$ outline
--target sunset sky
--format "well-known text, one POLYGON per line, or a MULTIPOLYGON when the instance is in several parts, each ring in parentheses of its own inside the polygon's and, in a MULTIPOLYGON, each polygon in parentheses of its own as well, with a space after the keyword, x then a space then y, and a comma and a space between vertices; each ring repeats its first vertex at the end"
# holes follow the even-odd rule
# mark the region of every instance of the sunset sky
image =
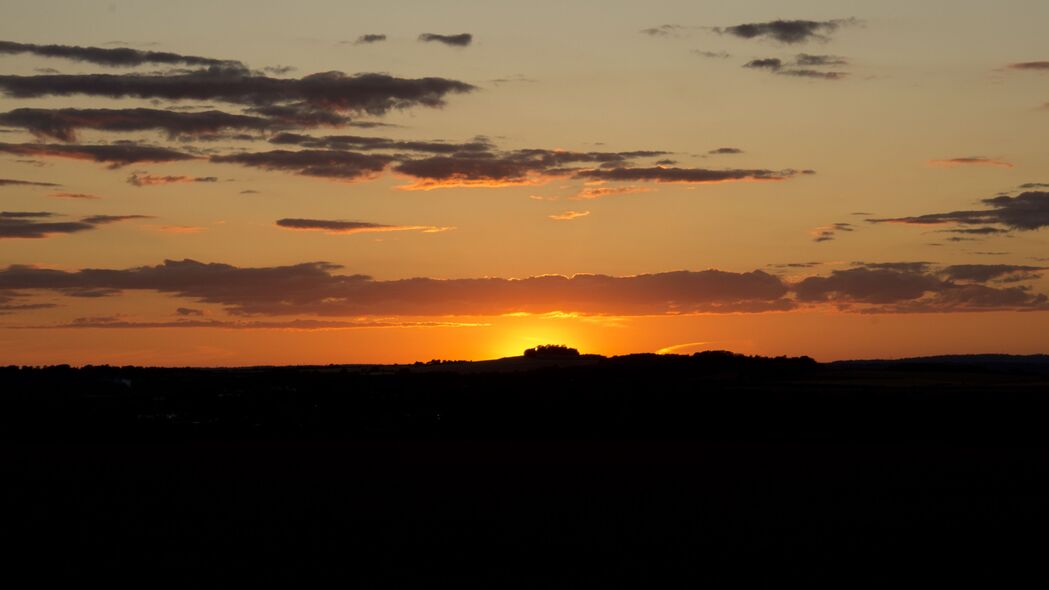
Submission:
POLYGON ((1049 353, 1049 49, 1044 28, 1049 9, 1045 0, 971 1, 478 2, 468 1, 5 1, 0 34, 0 364, 226 365, 401 362, 506 357, 538 344, 559 343, 602 354, 726 349, 748 354, 813 356, 819 360, 994 352, 1049 353))

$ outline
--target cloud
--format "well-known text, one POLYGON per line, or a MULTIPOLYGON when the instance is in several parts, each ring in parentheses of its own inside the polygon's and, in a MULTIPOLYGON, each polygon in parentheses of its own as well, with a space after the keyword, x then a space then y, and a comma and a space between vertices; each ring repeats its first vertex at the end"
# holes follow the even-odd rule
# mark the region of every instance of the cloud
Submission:
POLYGON ((646 28, 639 31, 639 33, 653 37, 665 37, 675 35, 686 27, 679 25, 669 24, 665 24, 656 27, 646 28))
POLYGON ((124 320, 117 316, 76 318, 71 322, 63 324, 21 326, 12 326, 19 329, 182 329, 203 328, 234 330, 272 330, 305 331, 376 328, 478 327, 482 327, 488 324, 454 322, 401 322, 385 320, 360 320, 352 321, 299 319, 286 321, 218 320, 199 320, 187 319, 172 321, 132 321, 124 320))
POLYGON ((42 57, 61 58, 113 67, 132 67, 150 63, 157 64, 194 66, 203 67, 219 66, 224 67, 244 67, 240 62, 195 56, 190 56, 167 52, 143 51, 127 48, 106 48, 58 45, 41 45, 0 41, 0 54, 30 54, 42 57))
POLYGON ((730 155, 741 154, 745 152, 741 149, 732 147, 722 147, 714 149, 707 152, 708 154, 717 155, 730 155))
POLYGON ((982 165, 1006 168, 1014 168, 1013 164, 1007 161, 979 156, 970 156, 968 157, 959 157, 944 159, 932 160, 928 161, 929 165, 952 168, 951 167, 974 165, 982 165))
POLYGON ((52 221, 56 214, 49 212, 5 212, 0 212, 0 239, 15 238, 37 239, 49 237, 58 234, 68 234, 91 230, 101 225, 127 220, 146 218, 140 215, 126 215, 122 216, 100 215, 86 217, 78 221, 52 221))
POLYGON ((802 53, 798 53, 795 58, 795 63, 800 66, 805 66, 814 67, 819 66, 846 65, 850 62, 844 57, 829 55, 817 55, 802 53))
POLYGON ((732 56, 728 52, 722 51, 712 51, 700 50, 696 49, 691 52, 695 55, 706 58, 717 59, 726 59, 732 56))
POLYGON ((355 152, 327 150, 303 150, 297 151, 275 150, 274 151, 213 156, 210 160, 217 163, 230 163, 269 170, 287 171, 302 175, 343 180, 372 179, 383 171, 395 159, 390 156, 378 154, 364 154, 355 152))
POLYGON ((485 152, 463 153, 402 161, 393 169, 397 172, 416 178, 416 182, 399 188, 407 190, 426 190, 451 187, 493 187, 537 184, 553 177, 568 175, 580 169, 566 167, 575 164, 613 165, 627 162, 631 159, 657 157, 667 153, 660 151, 598 152, 580 152, 539 149, 523 149, 506 152, 494 153, 485 152))
POLYGON ((777 71, 782 68, 783 64, 782 60, 775 58, 766 58, 762 59, 756 59, 744 64, 744 68, 767 69, 777 71))
MULTIPOLYGON (((754 69, 764 69, 779 75, 814 78, 830 80, 838 80, 847 76, 847 72, 839 72, 814 70, 809 67, 790 67, 779 58, 765 58, 752 60, 742 67, 754 69)), ((804 54, 799 54, 793 66, 819 66, 842 62, 832 56, 819 56, 804 54)))
POLYGON ((836 238, 838 233, 845 232, 851 232, 855 231, 855 227, 852 223, 840 222, 811 229, 809 232, 815 242, 823 242, 830 241, 836 238))
POLYGON ((637 168, 620 167, 616 168, 581 170, 574 175, 578 178, 585 178, 614 181, 648 181, 664 183, 712 183, 742 181, 776 181, 785 180, 801 174, 813 174, 811 170, 801 171, 790 169, 776 171, 760 169, 726 169, 720 170, 696 168, 659 167, 637 168))
POLYGON ((376 73, 349 75, 335 71, 318 73, 299 78, 274 78, 247 72, 242 69, 213 67, 208 69, 172 74, 94 74, 74 75, 0 76, 0 89, 13 98, 84 95, 105 97, 204 101, 213 100, 254 107, 256 113, 276 119, 280 113, 299 122, 304 116, 335 112, 353 112, 381 115, 391 110, 422 106, 431 107, 443 106, 445 95, 475 91, 475 86, 463 82, 435 77, 407 79, 376 73))
POLYGON ((1030 189, 1049 188, 1049 183, 1039 183, 1028 183, 1022 184, 1017 188, 1024 189, 1030 189))
POLYGON ((602 275, 542 276, 519 279, 488 278, 443 280, 427 278, 380 281, 361 275, 333 275, 338 267, 324 262, 275 267, 241 268, 229 265, 185 260, 121 270, 91 269, 68 271, 14 265, 0 271, 0 292, 33 289, 67 292, 74 289, 113 292, 129 290, 150 290, 222 306, 235 314, 344 316, 410 315, 498 315, 518 312, 539 313, 558 311, 600 315, 621 315, 710 312, 764 311, 790 308, 793 304, 785 298, 787 287, 779 278, 761 271, 738 273, 715 270, 673 272, 619 277, 602 275))
POLYGON ((609 187, 597 186, 595 187, 584 187, 572 198, 578 200, 587 200, 619 195, 654 191, 654 189, 646 187, 632 186, 609 187))
POLYGON ((199 112, 184 112, 146 108, 108 109, 90 109, 68 108, 58 109, 21 108, 0 114, 0 124, 25 129, 37 136, 70 142, 76 140, 76 132, 80 129, 92 129, 113 132, 131 132, 157 129, 166 132, 170 137, 212 134, 227 130, 267 131, 283 127, 278 121, 262 117, 232 114, 214 110, 199 112))
POLYGON ((213 176, 205 177, 177 176, 160 176, 137 173, 133 173, 128 177, 127 182, 132 185, 137 187, 184 183, 213 183, 218 181, 218 178, 213 176))
POLYGON ((178 307, 176 310, 176 315, 185 317, 192 316, 199 317, 204 315, 204 311, 196 308, 178 307))
POLYGON ((423 42, 439 42, 450 46, 463 47, 469 46, 472 42, 473 38, 472 34, 466 33, 451 35, 447 35, 428 33, 419 34, 418 41, 423 42))
POLYGON ((328 220, 293 218, 284 218, 276 221, 276 225, 285 229, 302 230, 316 230, 334 234, 374 233, 379 232, 412 231, 418 231, 424 233, 437 233, 454 229, 449 227, 427 226, 405 226, 378 224, 367 222, 340 220, 328 220))
MULTIPOLYGON (((980 283, 1022 271, 1015 267, 1004 268, 1000 265, 967 265, 933 269, 926 263, 892 263, 879 265, 867 264, 844 270, 835 270, 828 276, 807 277, 793 286, 797 299, 805 303, 833 303, 840 308, 869 313, 944 312, 1049 309, 1049 297, 1043 294, 1032 293, 1028 287, 993 287, 980 283)), ((1023 280, 1031 276, 1025 276, 1017 280, 1023 280)))
POLYGON ((853 18, 822 21, 800 20, 779 20, 755 23, 747 23, 723 28, 717 27, 712 29, 719 34, 727 34, 745 39, 765 37, 787 44, 801 43, 813 40, 827 41, 830 35, 843 26, 858 24, 857 20, 853 18))
POLYGON ((385 34, 364 34, 359 36, 354 43, 356 45, 377 43, 378 42, 386 41, 387 37, 385 34))
POLYGON ((775 311, 807 306, 832 305, 847 311, 868 313, 943 312, 1049 309, 1049 299, 1024 285, 998 286, 986 283, 1015 283, 1031 279, 1045 268, 1014 265, 958 265, 943 267, 924 262, 858 263, 850 268, 790 283, 763 271, 740 273, 716 270, 671 272, 619 277, 603 275, 537 276, 520 279, 487 278, 446 280, 427 278, 379 281, 367 276, 334 274, 341 267, 320 262, 275 267, 243 268, 224 264, 169 260, 159 265, 116 270, 92 269, 69 271, 14 265, 0 271, 0 297, 36 289, 74 296, 110 296, 124 291, 149 290, 225 307, 228 312, 239 315, 291 316, 384 316, 496 315, 516 313, 577 313, 585 315, 630 315, 775 311))
POLYGON ((109 168, 118 168, 129 164, 146 162, 155 163, 196 159, 196 156, 166 148, 133 144, 95 145, 35 144, 18 144, 0 143, 0 153, 7 153, 17 155, 56 157, 91 161, 109 164, 109 168))
POLYGON ((180 235, 189 234, 198 234, 207 231, 207 227, 178 225, 148 225, 147 228, 163 233, 180 235))
POLYGON ((777 72, 778 75, 783 75, 797 77, 803 77, 830 80, 841 80, 849 75, 845 72, 826 72, 808 69, 786 69, 777 72))
POLYGON ((365 151, 376 150, 397 150, 446 154, 453 154, 463 152, 484 152, 493 148, 492 144, 485 140, 462 143, 453 143, 434 141, 405 141, 379 137, 368 137, 348 135, 340 135, 316 137, 292 133, 281 133, 269 139, 271 143, 282 145, 297 145, 310 148, 365 151))
POLYGON ((590 215, 590 211, 583 211, 569 210, 561 213, 549 215, 548 217, 552 220, 559 221, 567 221, 590 215))
POLYGON ((48 196, 56 198, 89 200, 96 200, 102 198, 98 196, 90 194, 82 193, 60 192, 52 192, 48 196))
POLYGON ((7 186, 21 186, 44 187, 60 187, 60 184, 45 182, 29 181, 1 178, 0 179, 0 187, 7 186))
POLYGON ((1011 69, 1041 71, 1049 71, 1049 61, 1035 61, 1031 62, 1023 62, 1010 64, 1008 67, 1011 69))
POLYGON ((951 265, 943 269, 942 273, 952 280, 967 281, 985 283, 994 280, 1006 282, 1013 282, 1035 278, 1047 268, 1031 266, 998 264, 994 265, 974 264, 951 265))
POLYGON ((150 216, 140 215, 95 215, 93 216, 82 218, 82 222, 94 225, 99 225, 112 223, 129 220, 140 219, 147 219, 151 218, 150 216))
MULTIPOLYGON (((1026 191, 1015 196, 1003 195, 981 200, 990 209, 974 210, 962 210, 905 217, 867 219, 872 223, 895 223, 925 225, 954 224, 965 225, 1001 225, 1011 230, 1034 230, 1049 226, 1049 192, 1041 191, 1026 191)), ((987 232, 981 229, 980 233, 987 232)))

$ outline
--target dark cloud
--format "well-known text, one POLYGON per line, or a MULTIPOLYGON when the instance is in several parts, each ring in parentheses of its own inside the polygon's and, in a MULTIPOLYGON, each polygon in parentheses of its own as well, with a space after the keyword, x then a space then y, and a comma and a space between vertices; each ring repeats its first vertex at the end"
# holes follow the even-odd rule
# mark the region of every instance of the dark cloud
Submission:
POLYGON ((660 26, 643 29, 639 31, 642 34, 654 37, 664 37, 674 35, 685 27, 679 25, 669 24, 660 25, 660 26))
POLYGON ((184 183, 213 183, 218 181, 218 178, 213 176, 205 177, 177 176, 160 176, 138 173, 133 173, 128 177, 127 182, 132 185, 137 187, 184 183))
POLYGON ((0 113, 0 124, 25 129, 40 137, 47 137, 65 141, 75 141, 77 129, 91 129, 115 132, 129 132, 151 130, 162 130, 172 137, 179 136, 209 134, 227 130, 269 131, 283 126, 277 121, 261 117, 231 114, 215 110, 200 112, 182 112, 145 108, 113 109, 87 109, 69 108, 59 109, 19 108, 6 113, 0 113))
POLYGON ((0 186, 22 186, 45 187, 60 187, 60 184, 46 182, 28 181, 0 178, 0 186))
POLYGON ((260 191, 252 189, 246 189, 240 191, 239 194, 260 194, 260 191))
MULTIPOLYGON (((756 59, 744 64, 744 68, 759 69, 764 69, 779 75, 835 80, 842 79, 848 75, 844 72, 831 72, 802 67, 789 67, 780 58, 765 58, 763 59, 756 59)), ((832 56, 813 56, 805 54, 799 54, 798 61, 793 65, 798 66, 827 65, 823 63, 812 63, 832 56)))
POLYGON ((275 150, 274 151, 213 156, 209 160, 218 163, 230 163, 269 170, 287 171, 302 175, 347 180, 353 180, 373 177, 384 171, 394 158, 388 155, 329 150, 303 150, 297 151, 275 150))
POLYGON ((1031 62, 1023 62, 1010 64, 1008 67, 1012 69, 1025 70, 1049 71, 1049 61, 1035 61, 1031 62))
POLYGON ((953 280, 985 283, 994 280, 1010 282, 1033 279, 1046 269, 1042 267, 999 264, 994 265, 976 264, 951 265, 942 270, 943 275, 953 280))
POLYGON ((793 286, 797 299, 802 302, 832 303, 841 308, 870 313, 941 312, 1049 309, 1049 296, 1032 293, 1028 287, 993 287, 980 283, 1019 272, 1015 266, 1006 271, 996 265, 969 265, 950 267, 941 270, 931 269, 928 263, 889 263, 880 265, 870 264, 848 269, 832 271, 831 275, 807 277, 793 286))
MULTIPOLYGON (((238 315, 376 316, 381 315, 493 315, 519 312, 542 313, 555 311, 615 315, 746 312, 793 309, 799 305, 834 305, 845 310, 872 313, 931 312, 1049 309, 1049 298, 1024 286, 995 286, 985 283, 1026 281, 1044 268, 1013 265, 957 265, 940 268, 925 262, 862 264, 824 276, 809 276, 791 285, 766 272, 684 271, 622 277, 601 275, 543 276, 512 280, 496 278, 442 280, 427 278, 381 281, 362 275, 335 274, 339 267, 325 263, 307 263, 289 266, 246 268, 184 260, 121 270, 87 269, 68 271, 14 265, 0 271, 0 297, 11 299, 13 293, 35 289, 76 296, 107 296, 130 290, 150 290, 221 306, 238 315)), ((796 263, 785 267, 808 268, 817 263, 796 263)))
POLYGON ((6 212, 0 212, 0 239, 13 238, 44 238, 57 234, 67 234, 95 229, 97 226, 126 220, 146 218, 140 215, 125 215, 121 216, 101 215, 86 217, 78 221, 52 221, 56 214, 48 212, 6 212))
POLYGON ((102 198, 96 195, 83 193, 59 192, 52 192, 48 196, 56 198, 74 199, 91 200, 96 200, 102 198))
POLYGON ((439 280, 427 278, 379 281, 366 276, 332 274, 338 267, 322 262, 277 267, 245 268, 185 260, 123 270, 84 269, 74 272, 14 265, 0 271, 0 292, 27 289, 42 289, 63 292, 72 289, 151 290, 219 305, 236 314, 354 316, 385 315, 494 315, 518 312, 542 313, 555 311, 624 315, 665 313, 758 311, 790 308, 786 285, 777 277, 761 271, 738 273, 713 270, 694 272, 684 271, 622 277, 601 275, 545 276, 513 280, 496 278, 439 280))
POLYGON ((357 38, 354 44, 360 45, 361 44, 369 44, 379 42, 386 41, 387 37, 385 34, 364 34, 357 38))
POLYGON ((726 59, 732 56, 728 52, 722 51, 712 51, 700 50, 692 50, 692 53, 701 57, 709 58, 714 59, 726 59))
POLYGON ((450 35, 446 35, 429 33, 424 33, 419 35, 418 40, 421 42, 439 42, 451 46, 464 47, 470 45, 473 39, 472 35, 468 33, 450 35))
POLYGON ((767 37, 788 44, 800 43, 812 40, 828 40, 830 34, 837 31, 840 27, 859 23, 855 18, 822 21, 798 20, 779 20, 756 23, 747 23, 723 28, 715 27, 714 31, 720 34, 729 34, 740 38, 749 39, 761 37, 767 37))
POLYGON ((928 163, 932 165, 948 167, 975 165, 987 165, 1005 168, 1014 168, 1013 164, 1007 161, 980 156, 968 156, 964 157, 957 157, 944 159, 930 160, 928 163))
POLYGON ((987 226, 983 227, 969 228, 956 228, 945 230, 939 230, 946 233, 950 233, 970 235, 991 235, 1004 234, 1008 233, 1008 230, 987 226))
POLYGON ((193 155, 165 148, 132 144, 98 145, 36 144, 18 144, 0 143, 0 153, 9 153, 15 155, 57 157, 91 161, 109 164, 109 168, 118 168, 129 164, 147 162, 156 163, 196 159, 193 155))
POLYGON ((808 69, 785 69, 777 72, 777 74, 787 76, 812 78, 828 80, 841 80, 849 75, 845 72, 827 72, 808 69))
POLYGON ((204 311, 196 308, 178 307, 175 311, 176 315, 183 316, 183 317, 194 316, 199 317, 204 315, 204 311))
POLYGON ((466 327, 483 325, 448 322, 397 322, 385 320, 360 320, 352 321, 299 319, 286 321, 218 320, 136 321, 123 320, 118 316, 76 318, 71 322, 63 324, 23 326, 13 326, 20 329, 158 329, 181 328, 210 328, 230 330, 294 330, 298 331, 373 328, 410 327, 466 327))
POLYGON ((775 58, 766 58, 762 59, 756 59, 746 63, 743 67, 750 68, 771 69, 769 70, 777 71, 782 68, 783 64, 782 60, 775 58))
POLYGON ((1026 191, 1014 196, 1003 195, 981 200, 991 209, 973 210, 963 210, 906 217, 867 219, 873 223, 895 223, 928 225, 949 224, 972 225, 1001 225, 1011 230, 1034 230, 1049 226, 1049 192, 1041 191, 1026 191))
MULTIPOLYGON (((299 78, 275 78, 254 74, 241 69, 213 67, 208 69, 174 74, 94 74, 78 75, 0 76, 0 90, 15 98, 82 95, 116 98, 130 97, 152 99, 207 101, 216 100, 255 107, 282 107, 288 116, 298 120, 304 115, 336 111, 348 111, 381 115, 391 110, 420 106, 443 107, 445 95, 474 91, 474 86, 458 81, 440 78, 405 79, 374 73, 347 75, 341 72, 323 72, 299 78)), ((275 112, 264 116, 276 117, 275 112)))
POLYGON ((714 149, 707 152, 708 154, 719 155, 726 155, 741 154, 745 152, 741 149, 732 147, 722 147, 714 149))
POLYGON ((576 173, 575 177, 614 181, 643 181, 681 183, 710 183, 734 181, 773 181, 784 180, 802 174, 813 174, 811 170, 800 171, 791 169, 780 170, 750 169, 726 169, 720 170, 697 168, 656 167, 640 168, 631 168, 622 167, 618 168, 584 170, 576 173))
POLYGON ((621 165, 635 158, 647 158, 665 156, 668 152, 643 150, 622 152, 580 152, 538 149, 522 149, 497 153, 482 152, 464 153, 403 161, 393 169, 397 172, 420 179, 417 183, 404 188, 426 189, 450 186, 496 186, 531 182, 537 177, 562 176, 587 170, 566 167, 575 164, 621 165))
POLYGON ((446 154, 450 154, 466 152, 484 152, 492 149, 493 145, 486 141, 477 141, 465 143, 432 142, 422 141, 406 141, 394 140, 387 138, 344 135, 316 137, 292 133, 281 133, 270 139, 270 143, 286 145, 297 145, 310 148, 325 149, 366 151, 375 150, 397 150, 446 154))
POLYGON ((851 232, 855 231, 855 227, 851 223, 839 222, 825 226, 821 226, 810 230, 810 234, 815 242, 823 242, 830 241, 836 238, 838 233, 843 232, 851 232))
POLYGON ((827 55, 816 55, 800 53, 795 56, 795 63, 800 66, 816 67, 819 66, 846 65, 849 63, 847 59, 839 56, 827 55))
POLYGON ((1026 183, 1019 186, 1018 188, 1023 189, 1032 189, 1049 188, 1049 183, 1041 183, 1035 182, 1037 183, 1026 183))
POLYGON ((240 62, 195 56, 189 56, 166 52, 144 51, 127 48, 106 48, 60 45, 41 45, 0 41, 0 54, 28 54, 52 58, 61 58, 113 67, 131 67, 151 63, 155 64, 178 65, 201 67, 219 66, 224 67, 244 67, 240 62))
POLYGON ((405 231, 419 231, 425 233, 435 233, 452 229, 447 227, 427 226, 417 226, 389 225, 357 221, 286 218, 275 221, 277 226, 288 229, 301 230, 316 230, 331 233, 341 233, 345 234, 405 231))
POLYGON ((93 225, 100 225, 135 219, 147 219, 151 218, 150 216, 140 215, 121 215, 117 216, 111 215, 95 215, 89 217, 83 218, 82 221, 93 225))
POLYGON ((262 68, 263 72, 271 73, 277 75, 284 75, 292 72, 297 70, 297 68, 293 66, 269 66, 262 68))

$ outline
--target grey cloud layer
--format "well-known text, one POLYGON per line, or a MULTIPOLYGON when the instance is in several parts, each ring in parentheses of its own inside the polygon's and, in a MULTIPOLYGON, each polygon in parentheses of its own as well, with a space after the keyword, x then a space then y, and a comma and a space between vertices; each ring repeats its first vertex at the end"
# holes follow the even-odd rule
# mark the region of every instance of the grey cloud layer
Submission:
POLYGON ((78 129, 90 129, 114 132, 126 132, 150 130, 162 130, 170 136, 207 134, 228 130, 243 130, 261 132, 281 128, 280 122, 272 119, 254 116, 231 114, 215 110, 196 112, 184 112, 145 108, 115 109, 88 109, 68 108, 60 109, 21 108, 0 114, 0 125, 25 129, 38 136, 65 141, 75 141, 78 129))
POLYGON ((132 97, 150 99, 217 101, 261 107, 277 105, 293 109, 306 107, 319 111, 352 111, 380 115, 390 110, 419 106, 442 107, 446 95, 473 91, 475 87, 464 82, 434 77, 415 79, 406 79, 375 73, 348 75, 341 72, 323 72, 299 78, 275 78, 251 73, 241 69, 213 67, 203 70, 162 75, 146 74, 94 74, 76 75, 0 76, 0 90, 15 98, 82 95, 116 98, 132 97))
POLYGON ((994 283, 1015 283, 1033 278, 1045 269, 1038 267, 1010 265, 958 265, 939 268, 927 262, 864 264, 791 283, 762 271, 740 273, 715 270, 671 272, 621 277, 602 275, 542 276, 519 279, 488 278, 439 280, 430 278, 378 281, 367 276, 334 274, 340 267, 322 262, 273 267, 241 268, 224 264, 169 260, 160 265, 118 270, 90 269, 67 271, 20 266, 0 270, 0 297, 17 302, 18 294, 30 290, 46 290, 71 295, 109 296, 125 290, 151 290, 223 306, 233 314, 348 316, 389 315, 493 315, 520 312, 542 313, 557 311, 604 315, 668 314, 710 312, 755 312, 792 309, 802 305, 832 304, 849 311, 876 313, 935 312, 1049 309, 1049 298, 1023 285, 999 286, 994 283))
POLYGON ((240 66, 239 62, 165 52, 135 50, 130 48, 106 48, 58 45, 42 45, 0 41, 0 54, 29 54, 51 58, 62 58, 114 67, 129 67, 152 63, 159 64, 193 66, 221 66, 225 67, 240 66))

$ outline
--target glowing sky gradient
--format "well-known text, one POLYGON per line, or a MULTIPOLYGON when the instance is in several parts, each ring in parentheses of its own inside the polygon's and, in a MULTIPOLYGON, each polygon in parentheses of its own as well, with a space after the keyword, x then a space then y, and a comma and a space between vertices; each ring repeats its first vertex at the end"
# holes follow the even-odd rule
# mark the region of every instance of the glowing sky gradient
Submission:
POLYGON ((560 343, 603 354, 729 349, 748 354, 808 354, 820 360, 984 352, 1049 353, 1049 47, 1044 43, 1045 2, 771 2, 153 2, 12 2, 0 22, 0 361, 11 364, 84 363, 188 365, 408 362, 433 358, 478 359, 512 355, 537 344, 560 343))

